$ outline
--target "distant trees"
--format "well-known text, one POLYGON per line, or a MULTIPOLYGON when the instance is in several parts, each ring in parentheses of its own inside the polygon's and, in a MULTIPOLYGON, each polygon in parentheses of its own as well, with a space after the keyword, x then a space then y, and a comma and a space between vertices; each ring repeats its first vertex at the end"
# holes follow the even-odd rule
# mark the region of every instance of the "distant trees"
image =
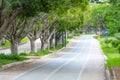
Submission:
POLYGON ((110 34, 112 34, 120 32, 120 23, 119 25, 120 22, 119 17, 120 19, 119 11, 120 7, 118 6, 120 1, 120 0, 116 0, 116 4, 115 2, 111 3, 107 4, 109 5, 103 4, 100 5, 99 3, 99 6, 95 7, 93 7, 91 18, 92 23, 91 21, 92 25, 92 26, 101 27, 103 29, 109 29, 110 30, 110 34))

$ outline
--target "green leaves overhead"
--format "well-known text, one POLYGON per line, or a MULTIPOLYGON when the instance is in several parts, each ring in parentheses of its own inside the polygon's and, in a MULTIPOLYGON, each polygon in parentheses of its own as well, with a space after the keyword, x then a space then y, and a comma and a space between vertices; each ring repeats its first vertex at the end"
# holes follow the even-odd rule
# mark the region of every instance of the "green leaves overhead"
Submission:
POLYGON ((33 16, 37 14, 37 13, 41 11, 41 7, 40 4, 41 6, 41 1, 39 0, 19 0, 22 6, 23 10, 23 14, 26 16, 33 16))
POLYGON ((101 4, 97 5, 94 7, 93 8, 91 18, 92 16, 91 20, 93 24, 93 26, 100 27, 104 25, 105 27, 106 28, 110 30, 110 34, 112 34, 116 33, 120 31, 120 6, 117 6, 120 4, 120 0, 117 0, 117 3, 110 4, 110 3, 106 5, 107 4, 101 4))
POLYGON ((82 27, 83 21, 83 14, 80 8, 78 7, 79 8, 75 7, 76 8, 72 8, 66 11, 66 13, 60 18, 59 23, 59 27, 60 25, 59 30, 63 31, 67 30, 71 31, 75 30, 75 29, 80 27, 81 25, 82 27))

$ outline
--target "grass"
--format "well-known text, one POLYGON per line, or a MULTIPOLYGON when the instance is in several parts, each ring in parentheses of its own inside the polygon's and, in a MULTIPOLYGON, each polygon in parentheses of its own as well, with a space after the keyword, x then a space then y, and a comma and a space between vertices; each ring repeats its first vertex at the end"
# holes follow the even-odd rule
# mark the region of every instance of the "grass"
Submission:
MULTIPOLYGON (((5 45, 1 45, 0 43, 0 48, 5 48, 10 47, 10 43, 7 39, 5 45)), ((28 41, 29 40, 26 36, 25 38, 21 40, 21 43, 24 43, 28 41)))
MULTIPOLYGON (((47 50, 42 50, 44 51, 41 51, 34 53, 29 54, 25 53, 21 53, 17 55, 9 54, 11 55, 0 54, 0 67, 4 66, 3 65, 15 62, 26 60, 27 58, 24 57, 27 56, 44 56, 50 54, 51 54, 53 53, 47 50)), ((60 46, 55 47, 55 49, 53 48, 49 49, 52 50, 58 50, 62 48, 61 44, 60 46)), ((68 43, 69 41, 70 40, 74 37, 73 36, 69 36, 67 39, 68 43)), ((24 42, 28 41, 28 38, 25 38, 21 41, 24 42)), ((10 42, 9 44, 8 40, 5 46, 6 48, 6 45, 10 46, 10 42)), ((0 45, 0 47, 1 47, 1 46, 0 45)), ((3 46, 2 45, 2 47, 3 47, 3 46)))
POLYGON ((24 43, 28 41, 29 40, 28 37, 26 37, 20 41, 22 42, 20 43, 24 43))
POLYGON ((18 61, 12 60, 0 59, 0 67, 3 67, 1 66, 11 63, 16 62, 18 61))
POLYGON ((10 43, 7 39, 5 45, 1 45, 0 43, 0 48, 6 48, 10 46, 10 43))
POLYGON ((11 63, 20 61, 27 60, 27 58, 17 55, 13 54, 4 55, 6 54, 0 54, 0 67, 4 66, 3 65, 11 63))
MULTIPOLYGON (((117 48, 113 47, 111 43, 108 44, 109 47, 107 49, 105 41, 106 40, 105 37, 100 38, 96 37, 100 42, 101 46, 103 51, 107 57, 107 61, 106 59, 107 63, 106 66, 109 68, 116 66, 120 66, 120 55, 117 48)), ((107 39, 116 39, 114 37, 110 37, 107 39)))
POLYGON ((36 53, 26 54, 28 53, 23 53, 16 55, 18 54, 11 54, 7 55, 3 54, 0 54, 0 67, 2 67, 2 66, 10 63, 17 62, 25 60, 26 60, 28 59, 24 56, 44 56, 50 54, 51 54, 53 53, 47 50, 43 50, 45 51, 40 51, 36 53))
POLYGON ((68 36, 66 42, 67 45, 71 39, 73 39, 74 36, 68 36))
POLYGON ((73 36, 80 36, 80 34, 76 34, 73 36))
POLYGON ((31 53, 27 55, 29 56, 44 56, 50 54, 51 54, 53 53, 47 50, 42 50, 44 51, 39 51, 35 53, 31 53))
POLYGON ((67 38, 68 40, 73 38, 73 36, 68 36, 67 38))
POLYGON ((55 48, 53 47, 49 49, 51 50, 58 50, 62 48, 62 45, 58 45, 60 46, 56 46, 55 48))

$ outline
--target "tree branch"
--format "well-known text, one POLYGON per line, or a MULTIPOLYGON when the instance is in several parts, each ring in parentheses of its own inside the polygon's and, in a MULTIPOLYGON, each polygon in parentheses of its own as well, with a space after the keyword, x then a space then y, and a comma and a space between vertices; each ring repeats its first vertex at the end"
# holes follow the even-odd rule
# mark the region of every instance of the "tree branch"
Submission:
POLYGON ((17 8, 17 9, 13 11, 12 15, 6 20, 5 20, 0 29, 0 38, 4 36, 4 35, 7 31, 10 26, 9 26, 18 15, 22 12, 22 8, 20 7, 21 8, 17 8))

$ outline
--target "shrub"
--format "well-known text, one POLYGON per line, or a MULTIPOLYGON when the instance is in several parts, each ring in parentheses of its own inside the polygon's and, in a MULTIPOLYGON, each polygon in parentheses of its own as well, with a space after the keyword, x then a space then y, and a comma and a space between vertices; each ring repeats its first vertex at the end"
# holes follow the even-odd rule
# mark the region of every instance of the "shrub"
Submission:
POLYGON ((120 52, 120 45, 119 43, 118 48, 119 54, 120 52))
POLYGON ((12 60, 21 61, 27 59, 24 57, 22 57, 18 55, 14 54, 10 54, 4 55, 6 54, 0 54, 0 59, 12 60))
POLYGON ((112 41, 112 39, 107 39, 109 40, 105 40, 105 43, 111 43, 112 41))
POLYGON ((112 39, 110 39, 109 38, 108 43, 111 43, 112 41, 112 39))
POLYGON ((120 40, 120 33, 115 33, 115 37, 119 40, 120 40))
POLYGON ((25 53, 21 53, 18 55, 23 56, 27 56, 29 54, 25 53))
POLYGON ((120 40, 113 40, 112 43, 113 47, 117 47, 120 43, 120 40))
POLYGON ((51 54, 51 52, 47 50, 42 50, 44 51, 39 51, 35 53, 30 53, 29 56, 42 56, 46 55, 51 54))
POLYGON ((115 47, 116 47, 116 40, 113 40, 112 42, 112 46, 115 47))

